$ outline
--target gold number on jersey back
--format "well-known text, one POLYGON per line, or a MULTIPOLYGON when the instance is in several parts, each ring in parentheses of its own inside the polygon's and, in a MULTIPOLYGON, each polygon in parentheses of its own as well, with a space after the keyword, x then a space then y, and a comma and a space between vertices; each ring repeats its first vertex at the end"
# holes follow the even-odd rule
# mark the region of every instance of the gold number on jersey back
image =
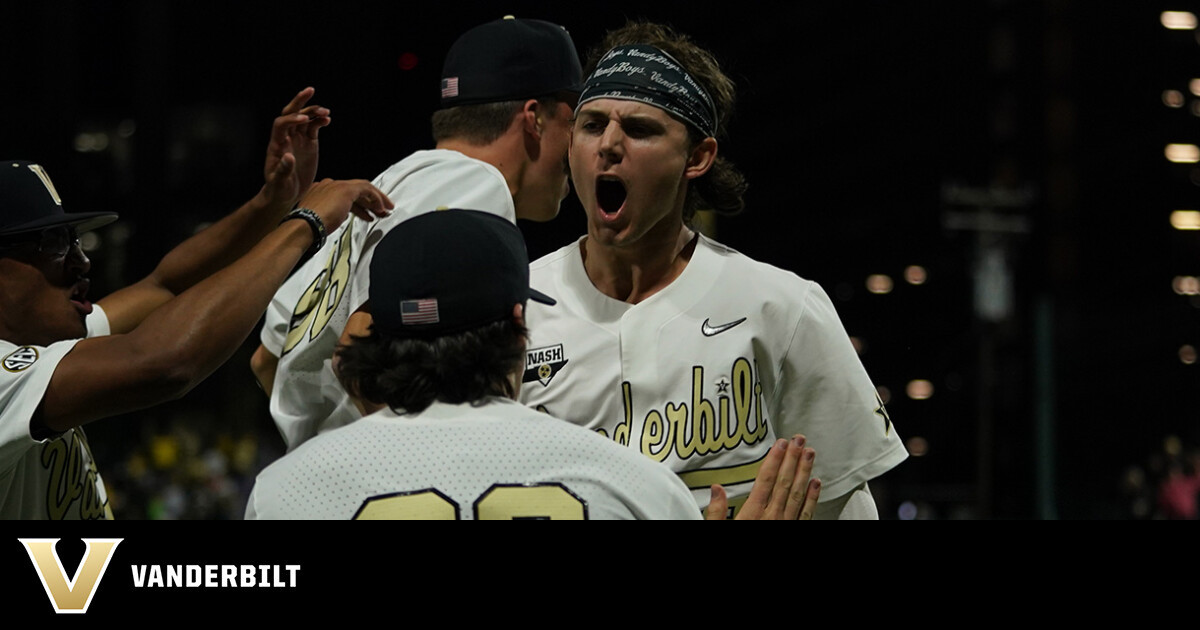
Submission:
MULTIPOLYGON (((587 520, 587 507, 585 502, 562 485, 554 483, 516 485, 494 484, 475 501, 473 506, 475 520, 511 520, 522 519, 587 520)), ((437 490, 429 489, 416 492, 384 495, 367 498, 355 516, 355 520, 460 520, 460 511, 457 503, 437 490)))
POLYGON ((320 334, 328 324, 344 294, 349 282, 352 235, 350 230, 345 230, 330 255, 326 264, 301 297, 293 311, 291 323, 282 353, 286 354, 297 346, 307 333, 310 340, 320 334))

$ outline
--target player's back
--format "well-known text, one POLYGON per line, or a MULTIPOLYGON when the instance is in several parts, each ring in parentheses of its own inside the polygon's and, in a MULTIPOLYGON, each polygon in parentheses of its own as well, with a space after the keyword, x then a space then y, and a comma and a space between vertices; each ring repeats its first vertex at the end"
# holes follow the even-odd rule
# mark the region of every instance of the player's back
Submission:
POLYGON ((329 235, 324 247, 294 273, 276 294, 267 312, 261 338, 265 347, 279 359, 269 408, 289 451, 319 432, 345 425, 357 419, 359 415, 329 365, 349 316, 369 299, 368 269, 373 255, 373 248, 391 229, 411 218, 445 208, 469 208, 491 213, 515 223, 515 209, 503 175, 492 165, 446 149, 416 152, 380 174, 373 183, 396 204, 390 216, 367 223, 354 218, 329 235))
POLYGON ((697 519, 701 516, 689 491, 669 469, 598 435, 502 398, 489 398, 479 403, 455 405, 436 403, 419 415, 398 415, 386 409, 339 429, 323 433, 267 468, 259 476, 247 510, 247 518, 280 519, 447 519, 482 520, 524 518, 582 519, 697 519))

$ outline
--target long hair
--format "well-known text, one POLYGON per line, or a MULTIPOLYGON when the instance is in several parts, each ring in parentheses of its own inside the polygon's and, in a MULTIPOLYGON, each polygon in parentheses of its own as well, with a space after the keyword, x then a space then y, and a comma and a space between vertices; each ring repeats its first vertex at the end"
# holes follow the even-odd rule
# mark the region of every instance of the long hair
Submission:
MULTIPOLYGON (((709 94, 718 110, 716 138, 719 142, 727 136, 727 126, 735 106, 735 87, 732 80, 723 72, 714 56, 694 43, 689 36, 677 32, 668 26, 642 21, 632 21, 620 28, 609 32, 601 42, 589 52, 584 74, 589 77, 605 53, 619 45, 646 44, 659 48, 674 57, 709 94)), ((744 208, 743 196, 747 187, 744 176, 730 161, 718 154, 714 164, 705 175, 690 182, 684 203, 683 220, 689 225, 698 209, 708 208, 726 216, 739 214, 744 208)), ((704 139, 703 135, 691 125, 686 125, 693 148, 704 139)))
POLYGON ((352 396, 377 404, 385 404, 397 413, 418 413, 436 401, 456 404, 476 401, 490 395, 516 397, 511 375, 523 367, 527 330, 509 317, 465 332, 430 338, 399 338, 374 329, 366 337, 353 337, 353 343, 338 348, 338 378, 352 396))

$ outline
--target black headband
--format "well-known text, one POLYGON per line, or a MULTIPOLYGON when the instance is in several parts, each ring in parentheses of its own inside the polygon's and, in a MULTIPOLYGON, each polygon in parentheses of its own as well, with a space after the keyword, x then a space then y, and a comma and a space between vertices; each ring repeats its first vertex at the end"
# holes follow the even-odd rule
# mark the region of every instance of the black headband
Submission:
POLYGON ((580 106, 589 101, 599 99, 629 100, 643 102, 662 109, 679 117, 707 136, 715 137, 719 116, 710 96, 673 57, 658 48, 642 44, 616 47, 605 54, 600 60, 595 71, 586 79, 579 101, 580 106))

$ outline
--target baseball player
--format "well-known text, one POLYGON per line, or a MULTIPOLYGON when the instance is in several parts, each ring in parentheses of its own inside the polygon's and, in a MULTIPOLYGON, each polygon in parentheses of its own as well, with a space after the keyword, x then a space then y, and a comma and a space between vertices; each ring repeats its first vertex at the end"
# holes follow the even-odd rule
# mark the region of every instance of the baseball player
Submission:
POLYGON ((47 170, 34 162, 11 160, 0 162, 0 519, 105 519, 113 514, 81 424, 181 397, 226 360, 249 335, 277 287, 324 232, 340 226, 355 203, 381 214, 391 202, 366 181, 324 182, 308 187, 316 167, 318 130, 328 122, 328 109, 305 105, 313 90, 302 90, 275 122, 266 165, 267 182, 260 193, 238 210, 169 252, 150 276, 92 305, 88 297, 90 261, 80 248, 78 233, 102 226, 118 218, 111 212, 66 213, 47 170), (287 213, 302 193, 303 208, 287 213))
POLYGON ((329 363, 351 313, 368 309, 369 268, 374 245, 395 226, 415 216, 443 208, 471 208, 494 214, 514 223, 517 218, 545 221, 554 217, 569 188, 565 164, 572 110, 582 77, 578 54, 570 36, 563 27, 543 21, 508 17, 473 28, 456 40, 445 59, 441 92, 441 108, 432 119, 436 149, 418 152, 393 165, 373 181, 398 205, 387 219, 370 223, 351 221, 330 235, 326 245, 282 287, 273 300, 261 334, 262 344, 252 359, 252 369, 271 399, 270 410, 289 451, 322 430, 346 424, 360 416, 333 374, 329 363))
POLYGON ((570 157, 572 179, 587 216, 587 235, 532 264, 532 283, 559 299, 554 309, 531 303, 527 314, 531 335, 520 401, 586 427, 675 470, 703 506, 713 482, 728 487, 735 508, 744 499, 758 466, 777 437, 803 433, 822 453, 814 473, 824 484, 817 518, 878 518, 867 482, 907 458, 902 444, 828 297, 817 284, 747 257, 693 231, 688 223, 701 200, 720 211, 741 210, 744 179, 718 153, 718 141, 733 103, 733 86, 709 53, 665 27, 637 22, 609 34, 588 63, 590 72, 577 106, 570 157))
MULTIPOLYGON (((375 246, 370 271, 371 313, 354 313, 347 344, 338 350, 336 373, 366 417, 313 437, 265 469, 258 477, 247 507, 246 518, 277 519, 698 519, 701 515, 689 491, 672 471, 595 433, 534 411, 514 401, 524 369, 526 347, 523 308, 531 301, 553 308, 554 300, 529 287, 529 265, 521 235, 514 223, 490 213, 464 209, 418 215, 392 230, 375 246)), ((810 516, 820 489, 803 499, 812 463, 790 472, 800 461, 801 448, 795 443, 772 449, 781 482, 768 501, 766 484, 753 503, 777 516, 795 517, 803 504, 810 516)))

